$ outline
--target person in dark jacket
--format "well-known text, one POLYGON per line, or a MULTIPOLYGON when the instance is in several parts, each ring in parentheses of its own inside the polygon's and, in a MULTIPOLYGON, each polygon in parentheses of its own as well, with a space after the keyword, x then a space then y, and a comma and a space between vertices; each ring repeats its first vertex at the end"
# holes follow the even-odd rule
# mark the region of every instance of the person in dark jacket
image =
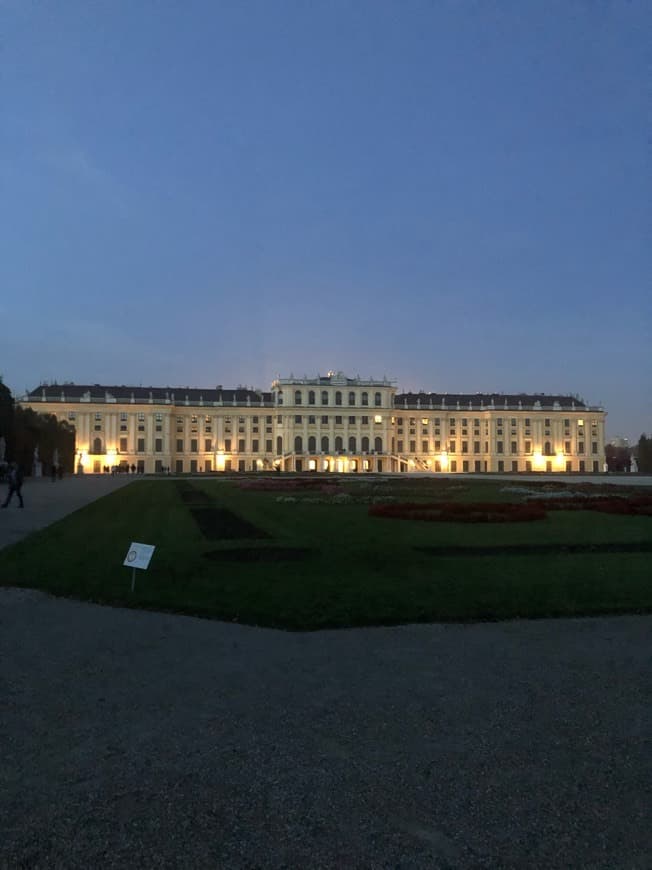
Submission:
POLYGON ((14 462, 10 467, 8 481, 9 479, 9 488, 7 496, 1 507, 6 509, 15 492, 19 501, 19 508, 24 508, 24 503, 21 491, 23 480, 22 472, 18 465, 14 462))

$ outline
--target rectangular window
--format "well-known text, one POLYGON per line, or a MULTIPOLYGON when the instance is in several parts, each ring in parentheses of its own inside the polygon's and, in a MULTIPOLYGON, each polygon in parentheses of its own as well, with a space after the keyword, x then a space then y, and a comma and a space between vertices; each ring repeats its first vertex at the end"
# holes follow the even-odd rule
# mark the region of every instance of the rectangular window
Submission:
POLYGON ((156 432, 161 432, 162 430, 162 426, 161 424, 157 424, 155 427, 156 432))
POLYGON ((176 444, 176 451, 179 452, 183 452, 184 450, 184 444, 183 439, 177 439, 176 444))
POLYGON ((422 451, 423 453, 427 453, 428 451, 428 442, 429 441, 426 440, 422 441, 422 451))
POLYGON ((530 461, 526 461, 525 466, 526 473, 527 472, 531 472, 532 470, 532 462, 530 461))
POLYGON ((441 449, 441 441, 439 440, 435 440, 434 445, 435 452, 436 451, 440 451, 441 449))
POLYGON ((127 424, 122 423, 121 425, 120 423, 120 431, 122 432, 126 432, 127 430, 127 424))
POLYGON ((473 444, 473 452, 477 454, 481 452, 480 441, 474 441, 473 444))
POLYGON ((497 441, 497 453, 502 455, 504 451, 503 446, 503 441, 497 441))
POLYGON ((191 423, 193 424, 197 424, 198 420, 198 418, 196 415, 192 415, 191 418, 191 423))
POLYGON ((416 441, 412 440, 408 443, 410 443, 410 452, 415 453, 416 451, 416 441))
POLYGON ((453 453, 453 455, 456 451, 456 443, 454 440, 450 440, 452 441, 449 441, 449 453, 453 453))
POLYGON ((474 471, 477 473, 481 472, 481 461, 479 460, 475 460, 474 463, 474 471))
POLYGON ((499 460, 498 463, 498 472, 504 472, 504 462, 503 460, 499 460))
POLYGON ((155 416, 155 421, 158 422, 162 422, 162 413, 156 413, 155 416))
POLYGON ((190 440, 192 441, 190 442, 191 446, 190 448, 191 452, 198 452, 198 439, 195 438, 190 440))
POLYGON ((238 452, 245 452, 245 439, 239 439, 238 442, 238 452))
POLYGON ((283 419, 282 415, 277 415, 277 423, 280 424, 282 423, 283 419))
POLYGON ((524 424, 526 428, 530 428, 531 424, 531 419, 529 418, 525 418, 524 423, 524 424))
POLYGON ((461 451, 463 454, 468 453, 468 441, 462 441, 461 444, 461 451))
POLYGON ((451 472, 457 472, 457 462, 456 460, 452 460, 450 464, 450 468, 451 472))
POLYGON ((549 428, 551 424, 551 422, 550 418, 545 418, 544 421, 544 426, 547 428, 549 428))
POLYGON ((362 425, 368 425, 369 421, 369 420, 368 416, 362 416, 361 421, 362 425))
POLYGON ((69 412, 68 415, 68 419, 74 421, 76 418, 76 413, 74 412, 69 412))
POLYGON ((308 421, 309 425, 314 425, 316 422, 316 417, 315 415, 311 415, 308 417, 308 421))
POLYGON ((139 432, 143 432, 145 431, 145 427, 144 424, 139 424, 138 427, 137 426, 139 432))
MULTIPOLYGON (((144 422, 145 418, 144 412, 138 412, 138 413, 137 417, 139 422, 144 422)), ((97 416, 96 414, 96 418, 97 420, 97 416)))
POLYGON ((155 441, 155 452, 162 452, 163 448, 163 443, 161 438, 156 438, 155 441))
POLYGON ((101 413, 95 413, 95 419, 96 421, 100 421, 102 418, 102 417, 101 413))
POLYGON ((295 424, 301 424, 302 422, 302 415, 295 415, 294 420, 295 424))
POLYGON ((497 418, 496 423, 498 427, 502 427, 503 423, 503 418, 497 418))
POLYGON ((403 440, 398 440, 397 443, 397 449, 399 453, 402 453, 403 451, 403 440))
POLYGON ((119 448, 121 453, 126 453, 128 448, 127 447, 127 438, 125 437, 121 437, 119 443, 119 448))
POLYGON ((355 416, 349 416, 348 419, 349 425, 355 425, 356 420, 355 416))
POLYGON ((190 472, 193 473, 197 473, 197 460, 193 458, 190 462, 190 472))
POLYGON ((468 460, 464 460, 462 464, 462 468, 463 472, 468 472, 469 470, 469 462, 468 460))
POLYGON ((567 455, 571 453, 571 441, 567 439, 564 443, 564 451, 567 455))
POLYGON ((512 472, 518 472, 518 462, 517 460, 513 460, 511 464, 511 468, 512 472))
POLYGON ((593 443, 592 441, 592 452, 593 454, 597 454, 598 452, 598 442, 594 441, 593 443))
POLYGON ((428 418, 422 418, 422 420, 421 421, 423 426, 427 426, 429 421, 428 422, 428 418))
POLYGON ((511 453, 514 454, 518 452, 517 446, 517 442, 516 441, 512 441, 511 444, 511 453))
POLYGON ((342 425, 343 418, 341 417, 343 416, 336 416, 335 419, 335 424, 338 425, 342 425))
POLYGON ((328 425, 328 416, 326 415, 322 415, 321 418, 321 424, 324 425, 328 425))
POLYGON ((266 424, 268 425, 272 424, 272 417, 271 415, 267 415, 265 419, 266 424))
POLYGON ((584 442, 578 442, 578 453, 580 454, 584 454, 584 442))
POLYGON ((516 427, 517 423, 517 422, 516 418, 511 418, 511 420, 510 422, 512 427, 516 427))
POLYGON ((485 449, 484 447, 485 453, 489 453, 489 442, 487 441, 485 441, 485 449))
POLYGON ((225 439, 225 452, 231 452, 232 446, 232 441, 230 438, 226 438, 228 439, 225 439))
POLYGON ((210 438, 206 438, 205 441, 205 452, 211 452, 212 450, 212 439, 210 438))
POLYGON ((579 471, 583 474, 586 470, 586 464, 584 460, 580 460, 579 463, 579 471))
POLYGON ((257 439, 253 439, 252 444, 252 452, 256 453, 259 452, 259 440, 257 439))
POLYGON ((145 450, 145 439, 143 438, 138 438, 137 441, 137 451, 140 452, 144 452, 145 450))
POLYGON ((175 465, 176 473, 183 473, 183 460, 181 459, 177 459, 175 465))
POLYGON ((374 424, 378 424, 377 425, 382 423, 382 416, 380 415, 375 415, 374 418, 374 424))
POLYGON ((529 440, 525 440, 524 445, 524 452, 527 454, 532 453, 532 442, 529 440))
POLYGON ((265 441, 265 450, 268 454, 272 452, 272 441, 273 440, 269 439, 265 441))
POLYGON ((120 415, 120 421, 122 422, 126 422, 127 420, 127 413, 125 412, 121 412, 120 415))

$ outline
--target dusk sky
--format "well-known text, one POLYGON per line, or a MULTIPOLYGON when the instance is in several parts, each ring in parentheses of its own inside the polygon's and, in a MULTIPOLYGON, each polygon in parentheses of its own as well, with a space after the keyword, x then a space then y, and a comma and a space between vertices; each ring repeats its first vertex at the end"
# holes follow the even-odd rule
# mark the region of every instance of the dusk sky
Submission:
POLYGON ((267 389, 275 376, 325 374, 330 368, 354 375, 396 378, 398 389, 576 393, 608 408, 607 434, 634 438, 652 430, 652 288, 649 52, 652 6, 649 2, 417 0, 267 0, 119 2, 0 0, 0 374, 17 395, 45 380, 171 386, 251 385, 267 389))

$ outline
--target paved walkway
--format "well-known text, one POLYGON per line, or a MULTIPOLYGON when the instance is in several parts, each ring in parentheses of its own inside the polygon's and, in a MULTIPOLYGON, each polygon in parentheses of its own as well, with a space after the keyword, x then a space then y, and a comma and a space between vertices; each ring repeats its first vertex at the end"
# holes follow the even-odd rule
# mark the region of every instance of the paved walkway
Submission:
MULTIPOLYGON (((136 476, 120 475, 114 477, 107 476, 70 476, 54 483, 48 478, 33 479, 27 477, 22 488, 25 505, 25 509, 18 508, 18 501, 15 495, 7 508, 0 511, 0 548, 15 542, 32 532, 45 527, 104 495, 136 479, 136 476)), ((6 498, 7 485, 3 482, 0 486, 1 502, 6 498)))

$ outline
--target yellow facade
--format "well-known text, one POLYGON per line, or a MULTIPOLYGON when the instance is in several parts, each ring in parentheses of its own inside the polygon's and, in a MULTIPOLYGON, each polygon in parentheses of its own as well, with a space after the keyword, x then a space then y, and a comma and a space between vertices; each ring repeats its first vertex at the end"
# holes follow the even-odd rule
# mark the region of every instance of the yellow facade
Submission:
POLYGON ((348 378, 339 372, 311 379, 278 379, 270 391, 209 389, 203 390, 61 385, 40 386, 20 401, 37 412, 52 413, 76 426, 77 470, 94 473, 120 464, 149 473, 170 469, 171 473, 280 470, 352 473, 420 472, 441 473, 490 472, 600 472, 605 462, 605 411, 569 396, 517 395, 398 394, 393 382, 348 378))

